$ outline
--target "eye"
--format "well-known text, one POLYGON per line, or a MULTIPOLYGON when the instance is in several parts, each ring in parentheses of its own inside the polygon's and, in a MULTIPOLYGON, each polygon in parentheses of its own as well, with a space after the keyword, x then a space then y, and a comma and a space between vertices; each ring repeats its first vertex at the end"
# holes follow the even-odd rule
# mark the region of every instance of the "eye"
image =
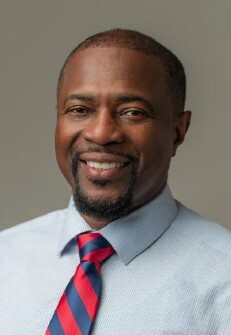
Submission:
POLYGON ((67 114, 74 117, 79 118, 85 117, 86 116, 90 114, 90 111, 86 108, 82 106, 74 106, 76 107, 72 107, 67 110, 66 113, 67 114))
POLYGON ((132 109, 128 109, 124 110, 119 114, 121 118, 125 118, 125 119, 137 121, 142 120, 146 118, 147 118, 151 117, 148 112, 145 111, 140 109, 135 109, 136 108, 132 109))

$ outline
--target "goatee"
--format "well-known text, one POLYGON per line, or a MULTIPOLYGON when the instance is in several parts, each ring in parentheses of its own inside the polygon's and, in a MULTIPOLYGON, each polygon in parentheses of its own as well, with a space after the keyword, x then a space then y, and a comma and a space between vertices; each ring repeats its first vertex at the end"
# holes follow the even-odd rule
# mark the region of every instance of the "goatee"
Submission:
MULTIPOLYGON (((71 161, 71 165, 72 173, 74 180, 74 184, 73 197, 76 208, 80 213, 99 219, 105 219, 110 222, 115 220, 126 215, 131 211, 133 203, 134 188, 136 184, 136 182, 138 171, 138 160, 137 156, 130 155, 117 152, 113 151, 106 151, 99 148, 90 148, 92 149, 78 151, 74 154, 71 161), (131 167, 125 188, 124 194, 116 199, 104 199, 94 198, 87 195, 82 188, 79 179, 78 174, 79 156, 84 152, 95 152, 108 153, 122 156, 129 159, 131 167)), ((94 180, 93 183, 99 187, 105 187, 111 181, 103 180, 94 180)))

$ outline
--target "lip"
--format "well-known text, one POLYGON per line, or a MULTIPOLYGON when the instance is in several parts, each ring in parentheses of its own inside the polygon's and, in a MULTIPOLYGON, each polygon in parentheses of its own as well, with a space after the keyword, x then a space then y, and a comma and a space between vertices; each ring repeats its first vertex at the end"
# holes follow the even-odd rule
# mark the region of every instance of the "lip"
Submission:
POLYGON ((102 153, 84 153, 80 155, 80 167, 83 173, 88 179, 95 180, 112 180, 120 178, 126 174, 129 168, 130 162, 130 160, 122 156, 112 154, 102 153), (123 164, 122 166, 113 168, 105 169, 97 169, 86 164, 86 161, 93 161, 99 163, 118 163, 123 164))
POLYGON ((104 153, 87 152, 89 153, 84 153, 80 155, 79 159, 84 162, 89 161, 94 161, 100 163, 118 163, 125 164, 130 162, 131 161, 127 158, 119 155, 104 153))

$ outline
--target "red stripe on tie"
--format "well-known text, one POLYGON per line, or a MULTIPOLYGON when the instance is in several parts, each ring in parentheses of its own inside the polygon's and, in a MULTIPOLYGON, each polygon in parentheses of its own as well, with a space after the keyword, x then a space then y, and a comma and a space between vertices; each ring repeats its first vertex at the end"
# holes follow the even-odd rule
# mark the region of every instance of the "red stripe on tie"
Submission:
POLYGON ((111 247, 107 247, 105 248, 99 249, 92 252, 83 257, 82 260, 83 261, 97 262, 100 263, 108 258, 114 251, 115 250, 111 247))
POLYGON ((92 321, 94 320, 96 314, 97 308, 99 301, 97 296, 89 280, 82 267, 80 265, 78 269, 77 275, 73 278, 75 286, 87 311, 92 321))
MULTIPOLYGON (((64 293, 60 300, 52 319, 47 330, 46 335, 50 335, 57 330, 56 329, 57 316, 65 335, 82 335, 74 316, 82 317, 78 314, 84 312, 85 318, 84 316, 83 334, 88 335, 96 316, 99 300, 97 296, 100 292, 95 292, 91 282, 98 288, 101 288, 102 280, 100 275, 98 276, 95 272, 95 266, 100 274, 100 268, 103 261, 113 254, 114 250, 112 247, 102 247, 106 245, 111 245, 98 233, 86 233, 86 235, 81 235, 76 239, 80 250, 87 243, 89 243, 89 249, 86 245, 86 250, 94 250, 84 257, 80 259, 81 264, 77 268, 72 280, 71 284, 74 285, 78 295, 73 297, 73 298, 77 299, 76 306, 74 301, 72 301, 71 310, 68 304, 66 293, 64 293), (86 267, 86 274, 82 265, 85 259, 90 262, 89 267, 86 267), (100 241, 94 240, 99 238, 103 239, 100 241), (81 298, 82 304, 78 304, 81 298)), ((77 318, 82 330, 82 320, 77 318)), ((72 293, 75 295, 75 289, 72 293)))
POLYGON ((78 326, 74 317, 73 316, 68 304, 67 300, 66 293, 64 293, 60 300, 57 310, 56 310, 61 324, 65 334, 72 335, 80 335, 82 334, 78 326))
POLYGON ((98 233, 92 233, 88 234, 85 234, 79 235, 80 239, 79 237, 78 242, 79 250, 87 243, 90 241, 91 241, 97 238, 101 237, 102 236, 98 233))

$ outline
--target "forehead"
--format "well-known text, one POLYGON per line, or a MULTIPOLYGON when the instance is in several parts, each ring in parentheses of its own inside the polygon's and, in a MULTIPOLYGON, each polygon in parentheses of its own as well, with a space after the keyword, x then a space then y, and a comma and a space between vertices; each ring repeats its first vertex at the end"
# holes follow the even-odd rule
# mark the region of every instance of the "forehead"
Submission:
POLYGON ((165 90, 165 73, 163 65, 160 59, 156 56, 142 53, 142 52, 130 49, 115 47, 99 47, 95 48, 88 48, 75 53, 70 59, 65 69, 61 87, 61 95, 66 95, 67 92, 78 89, 87 89, 92 90, 97 88, 105 91, 107 87, 109 90, 122 90, 126 89, 146 91, 148 93, 161 91, 165 90))

